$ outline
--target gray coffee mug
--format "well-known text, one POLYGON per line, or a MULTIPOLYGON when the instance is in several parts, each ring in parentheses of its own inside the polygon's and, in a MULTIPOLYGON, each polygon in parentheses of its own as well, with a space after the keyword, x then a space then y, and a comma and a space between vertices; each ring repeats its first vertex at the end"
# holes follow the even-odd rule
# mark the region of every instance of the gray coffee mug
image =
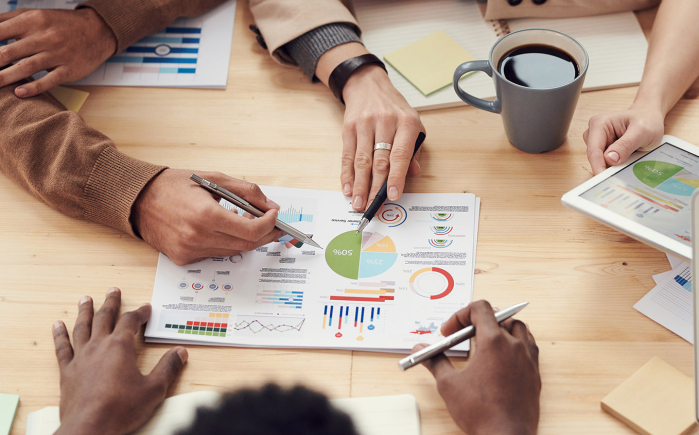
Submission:
POLYGON ((523 29, 509 34, 499 39, 492 48, 488 61, 483 60, 466 62, 456 68, 453 81, 455 91, 462 100, 479 109, 501 114, 508 140, 517 148, 528 153, 540 153, 556 149, 564 143, 583 84, 589 63, 588 55, 582 45, 573 38, 561 32, 547 29, 523 29), (580 69, 580 74, 572 82, 559 87, 547 89, 529 88, 510 82, 498 72, 498 65, 501 58, 516 47, 532 44, 543 44, 559 48, 573 57, 580 69), (484 100, 473 96, 462 90, 458 84, 462 76, 473 71, 483 71, 493 78, 495 85, 497 98, 493 101, 484 100))

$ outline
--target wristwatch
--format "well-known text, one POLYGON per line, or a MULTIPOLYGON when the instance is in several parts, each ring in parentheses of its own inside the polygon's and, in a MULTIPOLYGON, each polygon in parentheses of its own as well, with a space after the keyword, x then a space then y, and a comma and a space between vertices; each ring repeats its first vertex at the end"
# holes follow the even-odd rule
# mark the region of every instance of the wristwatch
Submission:
POLYGON ((386 71, 385 65, 379 58, 372 54, 366 54, 348 59, 338 65, 332 72, 328 81, 328 85, 335 97, 345 104, 342 94, 343 89, 347 81, 352 74, 361 68, 367 65, 376 65, 380 66, 386 71))

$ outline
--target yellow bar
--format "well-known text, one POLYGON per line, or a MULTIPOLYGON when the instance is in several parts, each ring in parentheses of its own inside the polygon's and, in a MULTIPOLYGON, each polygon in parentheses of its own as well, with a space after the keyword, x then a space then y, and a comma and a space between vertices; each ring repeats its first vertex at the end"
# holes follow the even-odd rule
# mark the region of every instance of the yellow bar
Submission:
POLYGON ((360 322, 360 333, 362 333, 363 329, 363 322, 360 322))
POLYGON ((679 205, 661 198, 657 196, 651 194, 647 192, 637 188, 633 189, 648 196, 652 198, 662 202, 669 205, 672 205, 681 209, 683 208, 683 207, 679 205))
POLYGON ((345 293, 352 294, 377 294, 381 295, 382 294, 386 294, 386 290, 385 289, 377 290, 354 289, 345 289, 345 293))
POLYGON ((324 315, 323 321, 323 325, 322 329, 325 329, 326 324, 327 320, 327 315, 324 315))

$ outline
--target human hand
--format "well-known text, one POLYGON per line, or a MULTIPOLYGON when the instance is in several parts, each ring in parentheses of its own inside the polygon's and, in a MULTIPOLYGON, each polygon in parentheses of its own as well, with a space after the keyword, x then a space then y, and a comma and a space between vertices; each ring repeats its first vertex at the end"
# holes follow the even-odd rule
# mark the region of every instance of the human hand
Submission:
POLYGON ((222 207, 216 197, 190 180, 191 171, 171 169, 166 169, 149 183, 140 194, 133 206, 131 218, 135 229, 146 242, 166 255, 176 264, 185 265, 213 256, 232 256, 244 251, 250 251, 276 240, 285 234, 275 228, 279 206, 264 195, 257 185, 238 180, 217 172, 197 172, 198 175, 242 197, 266 214, 256 219, 249 215, 241 216, 222 207))
POLYGON ((583 134, 583 138, 587 145, 587 155, 594 174, 599 174, 608 167, 624 163, 635 150, 644 147, 651 147, 659 144, 664 132, 664 116, 661 111, 647 108, 632 107, 625 111, 607 113, 594 116, 589 120, 589 127, 583 134))
POLYGON ((71 345, 66 325, 61 321, 56 321, 53 326, 53 335, 60 372, 61 397, 60 404, 60 427, 56 435, 79 435, 88 434, 119 435, 131 433, 147 423, 165 398, 169 386, 173 383, 187 361, 188 355, 184 347, 175 347, 166 353, 148 376, 142 375, 136 363, 135 336, 151 315, 151 305, 145 304, 135 311, 129 312, 119 317, 121 294, 119 289, 111 287, 101 308, 95 314, 92 299, 86 295, 80 300, 78 316, 73 331, 73 347, 71 345))
MULTIPOLYGON (((524 323, 510 318, 499 326, 489 303, 485 301, 476 301, 454 314, 441 328, 442 335, 448 336, 471 324, 476 327, 475 348, 471 353, 467 367, 463 370, 456 370, 447 356, 441 354, 423 363, 436 378, 438 391, 446 403, 448 411, 458 426, 469 435, 517 434, 528 435, 536 433, 539 417, 539 401, 541 382, 538 367, 538 348, 533 337, 524 323)), ((414 353, 427 345, 418 344, 413 349, 414 353)))
POLYGON ((343 96, 346 106, 344 121, 341 181, 344 195, 353 197, 352 204, 355 211, 363 211, 376 195, 388 176, 388 200, 395 201, 403 194, 406 174, 417 175, 421 172, 418 160, 420 151, 413 157, 415 143, 420 132, 426 132, 417 113, 394 87, 383 69, 378 66, 366 66, 350 76, 343 89, 343 96), (373 150, 375 144, 381 142, 392 143, 392 150, 373 150))
POLYGON ((14 11, 0 14, 0 42, 16 38, 16 41, 0 48, 0 67, 16 63, 0 72, 0 86, 6 86, 45 70, 50 71, 43 78, 22 85, 15 89, 15 95, 20 98, 31 97, 46 91, 62 83, 75 81, 85 77, 94 71, 97 67, 114 54, 117 46, 116 37, 103 19, 93 9, 85 8, 77 10, 38 10, 18 9, 14 11))

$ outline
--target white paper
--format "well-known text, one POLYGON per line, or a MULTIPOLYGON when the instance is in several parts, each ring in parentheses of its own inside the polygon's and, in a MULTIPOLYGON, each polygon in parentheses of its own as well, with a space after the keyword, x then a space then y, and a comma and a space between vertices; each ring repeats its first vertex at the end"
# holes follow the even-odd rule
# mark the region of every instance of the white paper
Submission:
POLYGON ((667 257, 671 267, 674 269, 678 267, 682 264, 687 264, 684 261, 672 255, 668 254, 666 254, 667 257))
MULTIPOLYGON (((236 0, 229 0, 199 17, 187 18, 179 18, 165 29, 135 43, 100 66, 87 77, 72 84, 78 85, 127 86, 203 88, 226 88, 236 7, 236 0)), ((20 8, 49 9, 72 9, 82 1, 70 0, 21 0, 5 2, 0 0, 0 13, 20 8)), ((35 78, 46 74, 41 72, 35 78)))
MULTIPOLYGON (((180 268, 160 255, 152 301, 153 313, 146 329, 148 339, 183 340, 201 344, 255 347, 306 347, 408 352, 415 343, 435 341, 439 336, 439 327, 455 312, 471 302, 477 213, 474 194, 405 194, 398 203, 388 203, 360 236, 352 238, 362 214, 353 211, 349 200, 340 193, 275 187, 264 187, 265 194, 281 205, 280 218, 313 237, 326 250, 317 250, 305 245, 300 248, 274 242, 255 251, 228 258, 214 258, 180 268), (205 322, 207 330, 193 332, 205 322), (225 323, 225 337, 221 333, 225 323)), ((468 351, 468 342, 454 349, 468 351)))
POLYGON ((656 285, 659 284, 669 276, 671 276, 673 272, 672 270, 669 271, 660 273, 652 276, 652 279, 655 281, 656 285))
POLYGON ((667 277, 638 302, 633 307, 640 312, 691 343, 693 343, 693 307, 691 266, 684 263, 672 271, 671 275, 667 277))

